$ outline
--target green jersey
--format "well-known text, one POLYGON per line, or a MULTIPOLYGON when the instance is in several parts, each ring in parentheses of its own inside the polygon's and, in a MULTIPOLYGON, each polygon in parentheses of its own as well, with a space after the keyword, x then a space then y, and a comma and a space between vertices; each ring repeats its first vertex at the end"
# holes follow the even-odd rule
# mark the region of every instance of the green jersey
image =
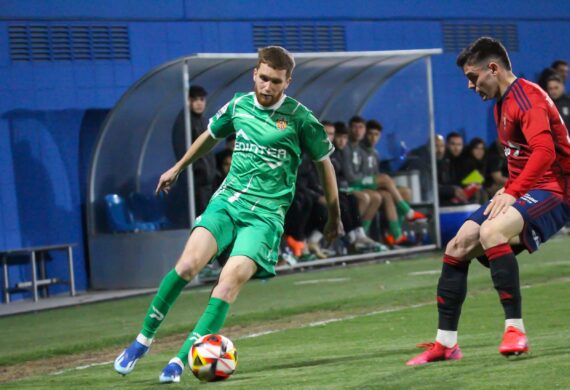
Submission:
POLYGON ((239 198, 253 211, 266 211, 271 215, 277 215, 282 221, 294 197, 297 170, 302 158, 302 153, 306 153, 313 161, 321 161, 329 157, 334 150, 323 127, 310 110, 294 99, 284 95, 281 100, 271 107, 264 107, 258 103, 254 92, 244 94, 238 93, 210 119, 208 130, 215 139, 224 138, 235 132, 236 138, 230 171, 214 197, 223 192, 232 192, 227 201, 234 203, 239 198))

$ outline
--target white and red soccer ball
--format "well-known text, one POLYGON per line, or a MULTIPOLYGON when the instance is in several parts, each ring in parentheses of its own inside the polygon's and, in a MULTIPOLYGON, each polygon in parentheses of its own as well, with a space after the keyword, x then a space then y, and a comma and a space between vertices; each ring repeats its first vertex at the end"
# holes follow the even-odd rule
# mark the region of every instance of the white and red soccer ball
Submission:
POLYGON ((237 365, 237 351, 232 341, 222 335, 216 334, 209 334, 198 339, 193 345, 189 353, 188 359, 192 372, 199 380, 209 382, 225 380, 234 373, 237 365))

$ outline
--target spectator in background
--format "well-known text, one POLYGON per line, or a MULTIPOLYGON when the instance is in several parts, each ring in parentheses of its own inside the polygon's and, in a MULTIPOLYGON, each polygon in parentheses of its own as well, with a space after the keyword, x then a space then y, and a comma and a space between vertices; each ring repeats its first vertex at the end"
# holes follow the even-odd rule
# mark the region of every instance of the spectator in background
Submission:
POLYGON ((555 70, 560 76, 562 80, 563 83, 565 84, 568 78, 569 68, 568 62, 560 59, 555 61, 551 64, 551 68, 555 70))
POLYGON ((218 163, 217 168, 217 174, 216 179, 214 183, 214 188, 219 188, 225 179, 229 172, 231 166, 233 151, 228 149, 224 149, 215 155, 218 163))
POLYGON ((504 152, 504 148, 498 140, 497 140, 488 146, 485 187, 488 193, 489 197, 493 197, 498 190, 504 187, 508 179, 507 159, 504 152))
POLYGON ((450 132, 446 138, 446 155, 449 160, 450 168, 450 178, 453 184, 460 185, 459 171, 461 166, 462 156, 463 151, 464 147, 464 140, 462 135, 457 132, 450 132))
MULTIPOLYGON (((231 155, 233 153, 235 146, 236 135, 237 134, 233 133, 232 134, 227 137, 226 136, 225 142, 224 149, 223 149, 217 153, 216 154, 216 166, 219 172, 220 168, 221 170, 221 166, 223 163, 222 159, 226 158, 228 153, 231 155)), ((215 186, 216 190, 217 186, 215 186)))
POLYGON ((472 139, 467 147, 464 151, 459 173, 460 183, 468 200, 481 204, 488 200, 488 196, 486 191, 484 191, 483 186, 487 169, 486 147, 483 139, 477 137, 472 139))
POLYGON ((439 200, 442 205, 457 204, 467 203, 467 199, 461 187, 456 184, 452 179, 451 174, 450 160, 446 152, 446 141, 442 135, 438 134, 435 139, 436 151, 437 176, 439 200))
MULTIPOLYGON (((196 215, 200 215, 205 210, 210 198, 214 192, 214 182, 216 178, 216 160, 214 154, 211 152, 196 161, 192 166, 194 178, 194 186, 196 215)), ((207 91, 202 87, 198 85, 192 85, 189 90, 188 102, 191 116, 191 128, 192 140, 197 139, 201 134, 207 130, 208 120, 203 115, 206 108, 206 101, 207 91)), ((177 117, 172 132, 172 139, 173 147, 177 161, 181 159, 187 151, 185 133, 185 128, 184 111, 182 110, 177 117)), ((180 180, 176 187, 183 187, 187 188, 186 175, 181 175, 180 180)))
MULTIPOLYGON (((343 122, 336 122, 334 125, 334 134, 333 143, 336 149, 331 156, 331 161, 335 170, 339 192, 339 200, 343 225, 347 234, 347 240, 354 250, 358 252, 385 250, 384 246, 368 237, 362 225, 359 209, 359 201, 353 193, 344 174, 343 167, 343 151, 348 142, 348 130, 343 122)), ((377 209, 373 210, 374 215, 377 209)), ((369 207, 369 203, 364 206, 369 207)), ((369 201, 369 197, 365 199, 369 201)))
POLYGON ((405 217, 411 221, 417 219, 425 219, 424 215, 413 210, 409 205, 402 197, 392 178, 385 174, 379 172, 379 156, 375 146, 380 140, 383 127, 377 120, 369 120, 366 124, 366 134, 362 142, 362 147, 365 153, 365 160, 363 166, 363 176, 362 185, 369 189, 377 191, 382 195, 384 216, 388 222, 388 229, 390 233, 385 236, 386 243, 391 246, 403 244, 407 239, 402 233, 402 222, 405 217), (411 214, 407 213, 411 210, 411 214))
POLYGON ((371 224, 382 202, 382 197, 377 191, 364 188, 362 182, 364 178, 362 171, 366 154, 360 144, 364 137, 366 132, 366 124, 364 119, 359 116, 354 116, 349 121, 349 141, 342 152, 343 158, 343 171, 347 181, 353 190, 353 194, 358 200, 362 223, 365 231, 368 232, 371 224))
POLYGON ((547 86, 546 90, 549 95, 554 102, 566 126, 570 125, 570 98, 565 92, 565 86, 562 78, 558 74, 554 74, 549 77, 547 81, 547 86))

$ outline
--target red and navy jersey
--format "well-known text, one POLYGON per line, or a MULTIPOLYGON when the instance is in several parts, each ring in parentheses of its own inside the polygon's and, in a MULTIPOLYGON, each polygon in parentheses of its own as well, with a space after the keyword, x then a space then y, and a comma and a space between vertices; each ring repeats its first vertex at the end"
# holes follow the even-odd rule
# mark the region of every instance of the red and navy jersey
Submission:
POLYGON ((540 189, 550 191, 558 196, 570 201, 570 139, 568 131, 555 105, 548 95, 538 85, 518 77, 496 103, 494 110, 499 140, 504 148, 508 163, 509 179, 505 186, 505 192, 517 198, 523 195, 531 189, 540 189))

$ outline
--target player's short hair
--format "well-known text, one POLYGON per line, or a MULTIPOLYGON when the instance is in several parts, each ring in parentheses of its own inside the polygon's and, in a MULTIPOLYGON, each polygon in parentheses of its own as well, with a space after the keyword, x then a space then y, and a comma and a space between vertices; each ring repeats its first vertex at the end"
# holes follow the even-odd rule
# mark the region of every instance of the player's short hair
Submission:
POLYGON ((377 130, 381 132, 382 132, 383 128, 382 124, 379 121, 372 119, 366 122, 366 129, 367 131, 372 130, 377 130))
POLYGON ((446 138, 446 142, 449 142, 452 138, 456 138, 458 137, 462 139, 463 139, 463 137, 460 133, 453 131, 449 133, 446 138))
POLYGON ((554 81, 559 83, 564 84, 564 82, 562 78, 559 74, 552 74, 547 77, 546 82, 547 83, 551 81, 554 81))
POLYGON ((467 47, 463 49, 461 53, 458 55, 456 63, 458 67, 462 68, 466 65, 471 65, 478 64, 484 61, 491 60, 498 60, 503 65, 505 69, 510 70, 512 69, 510 60, 506 49, 499 40, 489 37, 480 37, 467 47))
POLYGON ((558 59, 559 60, 555 60, 551 65, 551 69, 552 68, 556 69, 558 66, 563 65, 568 66, 568 62, 564 60, 558 59))
POLYGON ((356 115, 352 117, 351 117, 348 123, 349 127, 353 127, 351 126, 355 123, 359 123, 366 124, 366 122, 364 118, 360 116, 356 115))
POLYGON ((189 89, 188 96, 191 98, 205 97, 207 96, 207 92, 205 88, 199 85, 191 85, 189 89))
POLYGON ((335 135, 348 135, 348 129, 345 123, 341 121, 338 121, 334 123, 335 129, 335 135))
POLYGON ((291 75, 295 66, 295 62, 293 57, 285 48, 278 46, 269 46, 262 48, 258 49, 258 62, 255 68, 259 68, 260 64, 264 63, 274 69, 279 70, 286 70, 286 75, 288 79, 291 75))
POLYGON ((324 126, 323 127, 329 126, 333 126, 335 125, 331 122, 327 120, 324 120, 320 123, 324 126))

